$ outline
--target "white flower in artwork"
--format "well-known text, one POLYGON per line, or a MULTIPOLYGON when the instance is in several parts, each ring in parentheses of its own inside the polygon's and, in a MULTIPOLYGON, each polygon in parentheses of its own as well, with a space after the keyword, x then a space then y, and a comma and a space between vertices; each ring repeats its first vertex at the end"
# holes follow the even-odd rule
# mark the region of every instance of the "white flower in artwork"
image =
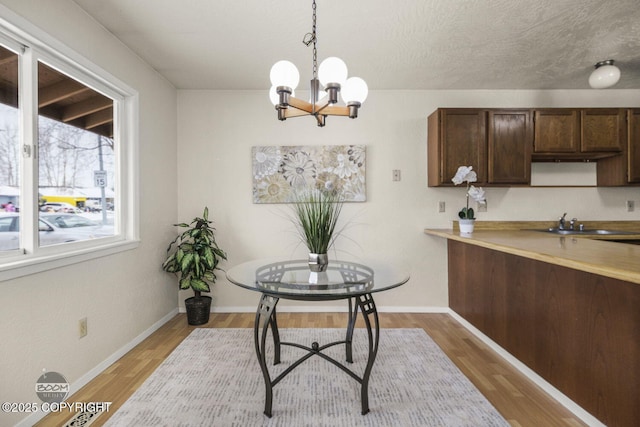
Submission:
POLYGON ((353 153, 351 149, 353 146, 333 146, 329 149, 325 149, 322 154, 322 163, 324 167, 322 170, 336 174, 339 178, 344 179, 349 178, 353 175, 359 173, 359 169, 358 164, 354 162, 353 153))
POLYGON ((293 187, 297 188, 305 186, 313 182, 316 172, 314 163, 308 154, 302 151, 295 151, 285 155, 283 160, 282 173, 287 182, 293 187))
POLYGON ((322 172, 318 174, 315 183, 315 185, 318 190, 325 191, 334 191, 341 192, 344 183, 337 175, 329 172, 322 172))
POLYGON ((354 145, 352 146, 348 146, 348 150, 347 152, 349 156, 350 161, 351 161, 359 168, 363 168, 365 163, 366 153, 364 145, 354 145))
POLYGON ((282 156, 279 147, 269 146, 252 147, 254 179, 258 180, 266 176, 275 175, 278 171, 282 160, 282 156))
POLYGON ((254 202, 263 203, 283 203, 288 201, 292 193, 292 188, 287 182, 281 174, 276 174, 265 177, 256 184, 254 192, 254 202))

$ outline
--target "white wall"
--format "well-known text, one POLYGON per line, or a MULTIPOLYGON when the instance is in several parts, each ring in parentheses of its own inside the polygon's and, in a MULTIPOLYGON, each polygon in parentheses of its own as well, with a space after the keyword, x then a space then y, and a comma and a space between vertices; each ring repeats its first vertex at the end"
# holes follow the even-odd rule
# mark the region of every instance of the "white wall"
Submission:
MULTIPOLYGON (((446 245, 443 240, 423 234, 423 228, 448 228, 464 202, 464 190, 460 188, 427 188, 426 154, 427 116, 438 107, 553 107, 640 106, 640 91, 583 90, 579 91, 372 91, 362 108, 358 120, 328 117, 326 127, 318 128, 311 117, 302 117, 279 122, 265 91, 178 91, 179 213, 181 220, 189 219, 206 201, 218 228, 218 242, 229 254, 228 267, 254 258, 274 256, 306 258, 306 248, 298 244, 291 222, 285 217, 289 211, 286 205, 252 204, 251 151, 252 145, 298 145, 367 144, 367 202, 347 204, 342 215, 352 223, 337 243, 338 255, 360 257, 375 255, 407 262, 411 267, 412 280, 404 286, 376 297, 378 307, 394 310, 424 310, 429 307, 447 307, 446 245), (392 182, 392 169, 402 170, 402 181, 392 182), (446 201, 447 213, 437 213, 437 207, 440 200, 446 201)), ((479 214, 480 220, 555 220, 564 212, 585 221, 598 219, 640 220, 640 212, 626 213, 624 201, 628 199, 640 204, 640 191, 636 188, 487 188, 488 212, 479 214)), ((257 295, 230 284, 223 277, 216 285, 214 294, 216 310, 255 309, 257 295)))
MULTIPOLYGON (((139 92, 139 171, 141 242, 138 249, 0 283, 0 402, 38 402, 33 386, 43 370, 60 372, 72 384, 176 308, 177 290, 175 279, 161 270, 160 266, 166 245, 176 233, 172 226, 177 217, 176 130, 176 91, 171 85, 109 34, 69 0, 28 1, 20 0, 1 0, 7 7, 130 86, 139 92), (88 317, 88 336, 78 339, 78 320, 88 317)), ((0 413, 0 426, 15 425, 24 415, 0 413)), ((16 16, 0 6, 0 15, 6 19, 16 16)))

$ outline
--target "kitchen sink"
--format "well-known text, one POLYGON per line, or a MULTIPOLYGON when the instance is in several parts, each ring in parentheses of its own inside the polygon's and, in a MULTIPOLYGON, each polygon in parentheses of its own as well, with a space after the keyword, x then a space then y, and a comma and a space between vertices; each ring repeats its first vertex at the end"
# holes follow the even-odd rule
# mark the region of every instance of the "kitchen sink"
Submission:
POLYGON ((546 229, 541 229, 531 230, 534 231, 545 232, 553 234, 562 235, 594 235, 598 236, 601 235, 626 235, 639 234, 638 232, 624 231, 617 230, 597 229, 572 230, 568 229, 548 228, 546 229))

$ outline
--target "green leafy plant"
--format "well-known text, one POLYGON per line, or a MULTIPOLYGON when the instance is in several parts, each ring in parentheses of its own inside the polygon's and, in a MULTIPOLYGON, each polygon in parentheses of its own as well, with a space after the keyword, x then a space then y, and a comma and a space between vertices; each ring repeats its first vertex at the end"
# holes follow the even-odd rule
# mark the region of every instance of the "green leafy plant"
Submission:
POLYGON ((294 206, 295 219, 301 238, 308 248, 310 253, 321 254, 326 254, 337 236, 335 228, 343 206, 343 200, 341 194, 335 191, 324 191, 316 189, 312 189, 298 193, 294 197, 294 206))
POLYGON ((202 292, 210 292, 210 285, 216 282, 215 270, 221 270, 218 266, 219 262, 227 259, 227 254, 217 246, 214 233, 215 229, 211 226, 212 222, 208 220, 208 207, 205 207, 203 216, 194 218, 190 224, 185 223, 173 224, 178 227, 187 229, 172 241, 167 249, 168 256, 162 265, 163 270, 174 273, 180 276, 179 285, 180 289, 193 289, 196 299, 200 297, 202 292))
POLYGON ((477 181, 477 176, 476 172, 472 170, 472 166, 460 166, 451 181, 456 185, 466 182, 466 206, 461 209, 458 214, 459 218, 464 219, 475 219, 473 208, 469 207, 469 199, 471 198, 479 204, 485 204, 486 202, 484 190, 480 187, 476 187, 470 184, 477 181))

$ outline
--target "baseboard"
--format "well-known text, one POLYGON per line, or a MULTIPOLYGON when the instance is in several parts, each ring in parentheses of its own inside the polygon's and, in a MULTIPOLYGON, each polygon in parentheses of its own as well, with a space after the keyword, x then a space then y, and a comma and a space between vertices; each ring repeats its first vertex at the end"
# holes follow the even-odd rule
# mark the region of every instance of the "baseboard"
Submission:
MULTIPOLYGON (((299 313, 342 312, 347 312, 349 307, 345 304, 333 306, 324 306, 312 305, 304 306, 278 305, 278 312, 283 313, 289 312, 294 313, 299 313)), ((376 307, 379 313, 450 313, 449 307, 409 307, 387 306, 376 307)), ((256 310, 256 306, 230 306, 228 307, 212 307, 211 312, 214 313, 254 313, 256 310)), ((179 312, 184 313, 185 309, 181 307, 179 312)))
POLYGON ((454 311, 448 308, 447 312, 468 330, 498 354, 510 364, 517 369, 562 405, 591 427, 606 427, 606 426, 576 403, 535 372, 500 346, 474 326, 454 311))
MULTIPOLYGON (((70 398, 66 400, 72 402, 73 395, 102 372, 139 344, 171 319, 178 313, 178 308, 172 310, 135 338, 85 374, 69 385, 70 390, 69 393, 70 398)), ((48 413, 38 411, 20 421, 15 427, 32 427, 36 422, 45 417, 48 413)))

